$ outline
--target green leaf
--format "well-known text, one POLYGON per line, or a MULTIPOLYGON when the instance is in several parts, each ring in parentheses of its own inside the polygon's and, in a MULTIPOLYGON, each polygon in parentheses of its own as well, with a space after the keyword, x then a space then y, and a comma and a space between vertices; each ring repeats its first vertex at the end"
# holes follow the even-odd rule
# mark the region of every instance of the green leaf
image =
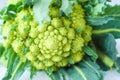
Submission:
POLYGON ((101 65, 99 66, 103 69, 102 70, 106 71, 113 67, 114 65, 114 61, 103 52, 99 50, 100 49, 96 46, 95 45, 93 41, 94 41, 94 40, 87 45, 97 54, 98 58, 97 60, 96 60, 98 65, 101 65), (108 62, 109 62, 109 63, 108 64, 108 62))
POLYGON ((11 5, 13 4, 9 5, 0 12, 1 14, 0 15, 0 19, 6 20, 13 19, 14 19, 14 18, 16 14, 15 10, 16 12, 16 8, 15 5, 11 5))
POLYGON ((88 58, 85 59, 77 64, 78 65, 74 65, 66 69, 66 71, 71 80, 103 80, 103 75, 105 74, 101 71, 103 70, 100 70, 100 67, 94 62, 88 58))
POLYGON ((59 80, 57 79, 64 80, 103 80, 104 72, 100 69, 99 65, 95 62, 92 61, 94 60, 91 60, 87 55, 82 61, 77 64, 75 64, 65 68, 61 68, 57 70, 57 71, 52 74, 52 80, 59 80))
POLYGON ((0 58, 0 62, 5 66, 7 66, 7 62, 8 58, 5 56, 9 54, 9 49, 5 49, 3 53, 0 58))
POLYGON ((102 16, 94 17, 88 16, 90 17, 86 17, 88 24, 92 26, 99 26, 105 24, 107 24, 109 21, 114 20, 114 17, 106 17, 102 16))
POLYGON ((33 9, 34 15, 37 21, 39 22, 40 26, 43 26, 43 22, 46 21, 50 22, 49 11, 49 7, 51 0, 35 0, 34 4, 33 5, 33 9))
POLYGON ((87 15, 92 16, 97 16, 103 14, 107 5, 106 4, 107 0, 88 0, 87 4, 84 4, 85 12, 86 10, 87 15))
POLYGON ((120 57, 116 59, 118 60, 115 61, 115 66, 118 72, 120 73, 120 57))
POLYGON ((72 0, 73 1, 67 0, 62 0, 62 4, 60 10, 60 11, 64 12, 66 16, 70 16, 68 15, 72 12, 72 8, 73 4, 77 3, 77 1, 75 0, 74 1, 72 0))
POLYGON ((102 15, 111 16, 120 16, 120 5, 110 6, 111 5, 107 6, 106 10, 105 8, 105 13, 102 15))
POLYGON ((92 11, 92 14, 95 15, 103 14, 104 12, 105 7, 106 7, 105 3, 100 3, 96 5, 95 6, 92 11))
POLYGON ((83 3, 89 1, 87 0, 78 0, 79 3, 83 3))
POLYGON ((10 65, 7 69, 7 73, 6 76, 1 80, 15 80, 19 79, 26 69, 27 67, 28 69, 29 63, 30 62, 24 62, 26 63, 21 62, 18 58, 13 59, 10 61, 12 61, 11 65, 9 62, 10 65))
POLYGON ((23 5, 26 6, 33 6, 33 0, 22 0, 23 5))
POLYGON ((61 76, 61 79, 64 80, 68 80, 67 74, 66 73, 64 69, 62 67, 61 69, 60 67, 59 72, 61 76))
POLYGON ((12 72, 14 71, 16 67, 19 62, 20 58, 18 56, 14 56, 16 57, 13 63, 13 67, 12 72))
POLYGON ((95 16, 91 16, 91 15, 86 17, 87 20, 90 25, 94 26, 98 26, 106 24, 110 21, 113 20, 111 21, 116 20, 120 20, 120 5, 113 6, 109 6, 109 4, 105 9, 104 14, 95 16))
POLYGON ((32 79, 35 74, 37 73, 37 69, 31 65, 30 70, 30 78, 32 79))
POLYGON ((116 42, 113 35, 108 33, 105 34, 97 35, 93 37, 93 39, 95 43, 96 47, 97 47, 107 55, 114 61, 117 59, 117 55, 116 46, 116 42))
POLYGON ((12 4, 11 4, 4 8, 0 11, 0 19, 2 19, 6 21, 6 20, 10 20, 15 18, 16 17, 16 13, 20 11, 23 7, 21 2, 18 2, 16 5, 12 4))
POLYGON ((111 20, 105 24, 97 26, 93 26, 93 34, 97 36, 97 35, 106 33, 110 33, 114 35, 115 38, 120 38, 120 20, 111 20))
POLYGON ((13 67, 13 62, 15 59, 15 54, 13 50, 11 49, 9 49, 7 54, 9 54, 9 58, 8 56, 6 57, 8 61, 7 64, 7 72, 4 78, 2 79, 5 80, 9 80, 11 77, 11 75, 13 67))
POLYGON ((3 55, 3 58, 4 56, 7 62, 7 71, 5 77, 1 80, 16 80, 20 78, 20 77, 28 66, 29 66, 29 62, 24 62, 26 63, 21 62, 20 59, 16 54, 12 48, 7 48, 9 49, 6 49, 3 55))
POLYGON ((112 59, 104 52, 98 49, 97 48, 97 52, 99 56, 99 59, 97 61, 101 68, 102 69, 105 71, 110 69, 113 68, 115 62, 112 60, 114 59, 112 59))
POLYGON ((19 12, 24 8, 30 7, 33 6, 33 0, 21 0, 15 4, 10 4, 6 7, 1 10, 0 13, 0 19, 2 19, 6 21, 6 20, 10 20, 15 18, 17 13, 19 12))
POLYGON ((119 63, 120 59, 117 57, 116 42, 113 35, 109 33, 107 33, 105 34, 97 35, 93 37, 93 39, 95 43, 97 50, 98 56, 99 54, 99 60, 100 58, 101 62, 99 62, 101 66, 102 69, 107 70, 114 67, 118 70, 119 73, 120 69, 120 65, 119 63), (105 69, 105 64, 107 66, 105 69))
POLYGON ((12 74, 11 80, 15 80, 19 79, 24 72, 29 66, 29 62, 28 61, 24 63, 23 64, 20 60, 16 67, 13 73, 12 74))
POLYGON ((50 75, 50 78, 53 80, 61 80, 61 76, 59 72, 59 71, 52 73, 52 75, 50 75))
POLYGON ((65 68, 59 68, 58 70, 52 73, 49 77, 53 80, 68 80, 68 77, 65 70, 63 69, 65 68))
POLYGON ((51 75, 47 75, 52 79, 50 80, 71 80, 66 71, 66 69, 69 67, 65 68, 60 68, 56 71, 51 73, 51 75))
POLYGON ((1 57, 5 49, 1 43, 0 44, 0 57, 1 57))
POLYGON ((88 46, 84 46, 83 49, 84 52, 91 57, 93 61, 96 61, 98 57, 97 53, 92 49, 88 46))

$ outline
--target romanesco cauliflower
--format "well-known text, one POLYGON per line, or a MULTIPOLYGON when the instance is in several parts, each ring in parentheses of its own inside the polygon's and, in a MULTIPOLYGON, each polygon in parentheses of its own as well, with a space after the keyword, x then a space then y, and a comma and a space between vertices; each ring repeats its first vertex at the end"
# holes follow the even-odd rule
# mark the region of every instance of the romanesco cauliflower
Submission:
POLYGON ((12 46, 13 50, 17 53, 18 56, 22 56, 23 57, 27 60, 29 60, 34 67, 39 70, 45 70, 52 67, 53 71, 60 67, 64 67, 70 65, 70 64, 74 64, 82 60, 84 53, 82 49, 82 47, 88 43, 91 39, 91 34, 92 28, 88 25, 87 25, 85 20, 84 18, 85 14, 83 9, 81 5, 79 4, 74 4, 72 7, 73 12, 71 13, 70 14, 70 18, 64 15, 62 16, 60 16, 60 14, 59 10, 60 6, 54 6, 55 0, 53 0, 50 5, 49 9, 50 9, 49 15, 51 19, 51 21, 49 22, 44 22, 44 24, 42 28, 40 24, 38 24, 34 17, 32 10, 32 8, 30 8, 22 10, 19 12, 14 20, 7 21, 3 26, 2 31, 2 36, 5 37, 3 43, 5 48, 12 46), (24 54, 22 54, 22 51, 25 49, 23 48, 28 48, 28 51, 24 54), (14 28, 13 30, 13 26, 15 26, 14 28))

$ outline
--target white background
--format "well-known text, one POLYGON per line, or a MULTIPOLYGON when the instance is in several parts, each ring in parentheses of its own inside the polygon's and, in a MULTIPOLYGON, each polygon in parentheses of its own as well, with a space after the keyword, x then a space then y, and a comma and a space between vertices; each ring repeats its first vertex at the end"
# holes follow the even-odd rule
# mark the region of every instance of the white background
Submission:
MULTIPOLYGON (((111 70, 106 72, 107 73, 105 79, 103 80, 120 80, 120 74, 118 74, 115 70, 111 70)), ((40 78, 43 80, 51 80, 44 74, 43 73, 45 72, 38 72, 34 77, 34 79, 32 80, 40 80, 40 78)), ((30 80, 29 75, 30 77, 30 74, 29 69, 27 69, 19 80, 30 80)), ((7 69, 0 64, 0 80, 2 80, 2 78, 5 74, 6 70, 7 69)), ((0 0, 0 9, 1 9, 7 4, 7 0, 0 0)), ((117 41, 117 46, 116 46, 118 50, 119 55, 120 57, 120 39, 115 40, 117 41)), ((111 5, 116 4, 120 4, 120 0, 112 0, 112 3, 110 3, 111 5)), ((2 22, 0 19, 0 26, 2 22)))

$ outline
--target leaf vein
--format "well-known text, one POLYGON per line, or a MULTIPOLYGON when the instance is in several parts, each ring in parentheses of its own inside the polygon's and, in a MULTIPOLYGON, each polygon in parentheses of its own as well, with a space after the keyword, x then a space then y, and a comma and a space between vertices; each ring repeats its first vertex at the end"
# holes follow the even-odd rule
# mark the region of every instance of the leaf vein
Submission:
POLYGON ((76 71, 81 75, 84 80, 88 80, 87 79, 81 69, 74 65, 75 66, 73 66, 76 71))

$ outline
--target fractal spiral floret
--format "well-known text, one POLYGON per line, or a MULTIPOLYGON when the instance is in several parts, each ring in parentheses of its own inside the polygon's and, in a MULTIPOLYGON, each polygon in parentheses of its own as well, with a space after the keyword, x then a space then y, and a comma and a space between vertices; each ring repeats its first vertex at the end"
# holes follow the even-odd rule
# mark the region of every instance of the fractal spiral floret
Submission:
POLYGON ((16 54, 20 57, 23 62, 27 60, 31 61, 30 62, 36 69, 41 70, 45 70, 49 68, 51 68, 54 72, 57 68, 61 67, 70 66, 68 65, 74 64, 81 61, 84 56, 84 51, 83 53, 82 47, 88 43, 91 39, 92 29, 89 25, 87 25, 85 20, 84 18, 85 14, 83 9, 81 5, 79 4, 74 4, 72 7, 72 11, 68 17, 64 14, 61 15, 60 10, 59 11, 61 3, 57 6, 54 6, 55 2, 55 0, 53 0, 50 4, 49 8, 50 10, 48 15, 50 16, 50 22, 44 21, 42 25, 37 22, 33 14, 32 8, 30 7, 26 9, 21 10, 18 14, 17 12, 16 18, 13 20, 6 21, 2 28, 2 35, 4 38, 3 44, 5 48, 7 48, 12 47, 16 54))

